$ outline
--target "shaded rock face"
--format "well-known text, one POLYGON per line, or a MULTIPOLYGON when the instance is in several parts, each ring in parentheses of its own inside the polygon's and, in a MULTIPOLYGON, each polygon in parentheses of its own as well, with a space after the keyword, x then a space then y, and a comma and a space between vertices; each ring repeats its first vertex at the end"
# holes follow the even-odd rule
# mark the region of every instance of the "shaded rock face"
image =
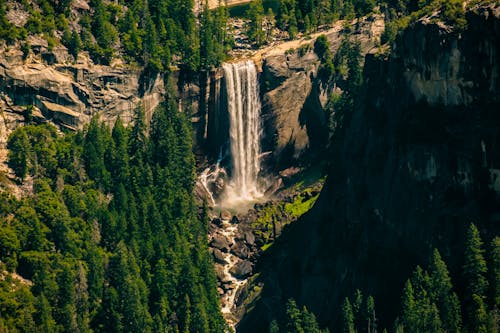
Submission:
POLYGON ((500 11, 497 5, 468 14, 469 27, 459 35, 435 24, 418 23, 399 38, 390 57, 386 60, 370 55, 366 57, 364 96, 354 113, 349 116, 343 132, 334 137, 336 148, 332 155, 328 180, 314 208, 301 220, 285 230, 258 270, 264 272, 262 298, 240 323, 239 332, 264 331, 272 318, 278 316, 287 299, 292 297, 316 314, 321 325, 337 331, 341 300, 358 288, 375 298, 380 327, 391 327, 396 316, 404 283, 416 265, 425 265, 433 248, 437 247, 447 262, 453 276, 459 277, 466 229, 472 221, 483 231, 485 243, 500 232, 500 202, 496 176, 500 167, 500 62, 500 11))

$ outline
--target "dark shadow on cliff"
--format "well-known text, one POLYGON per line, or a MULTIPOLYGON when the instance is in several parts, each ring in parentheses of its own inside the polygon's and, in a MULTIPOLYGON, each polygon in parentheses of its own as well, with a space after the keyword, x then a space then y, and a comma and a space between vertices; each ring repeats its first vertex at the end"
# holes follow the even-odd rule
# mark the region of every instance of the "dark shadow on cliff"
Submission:
POLYGON ((328 128, 325 110, 324 110, 319 98, 321 81, 311 73, 310 77, 312 84, 311 90, 303 105, 299 115, 299 122, 301 126, 305 126, 309 140, 309 147, 308 152, 313 155, 325 150, 328 144, 328 128))
POLYGON ((408 30, 399 43, 398 53, 387 60, 367 56, 364 70, 365 84, 362 95, 348 121, 328 157, 330 164, 327 181, 318 200, 312 210, 283 231, 282 235, 265 254, 257 267, 263 287, 261 295, 237 327, 239 332, 266 332, 270 319, 279 318, 288 298, 293 297, 299 306, 304 305, 317 316, 320 325, 338 331, 342 300, 359 288, 366 295, 374 295, 379 329, 392 327, 399 310, 403 285, 416 265, 426 265, 433 248, 438 248, 448 266, 459 297, 464 292, 461 277, 465 235, 470 222, 474 222, 482 232, 486 244, 500 232, 500 192, 493 176, 500 168, 500 103, 499 66, 491 61, 498 61, 498 32, 488 23, 465 32, 458 38, 456 34, 443 35, 436 25, 419 25, 408 30), (448 78, 454 65, 454 52, 460 52, 463 56, 457 77, 475 79, 467 88, 467 96, 455 85, 459 80, 451 79, 444 92, 426 87, 441 82, 435 77, 448 78), (415 49, 416 40, 423 40, 427 43, 423 49, 415 49), (420 95, 415 96, 414 85, 421 85, 420 95), (426 74, 430 67, 435 69, 431 76, 426 74), (485 65, 493 70, 484 74, 485 65), (488 43, 491 47, 478 47, 488 43))

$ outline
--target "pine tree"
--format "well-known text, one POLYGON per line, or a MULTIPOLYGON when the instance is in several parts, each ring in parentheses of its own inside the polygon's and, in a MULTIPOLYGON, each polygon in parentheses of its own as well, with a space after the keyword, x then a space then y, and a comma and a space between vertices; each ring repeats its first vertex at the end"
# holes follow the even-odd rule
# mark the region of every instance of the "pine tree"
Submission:
POLYGON ((294 299, 289 299, 286 305, 287 325, 288 331, 294 333, 298 333, 303 332, 302 327, 301 317, 301 313, 294 299))
POLYGON ((13 169, 17 177, 24 179, 28 174, 30 150, 31 146, 27 136, 26 132, 23 127, 18 127, 9 137, 7 146, 9 150, 8 155, 8 162, 9 166, 13 169))
POLYGON ((484 297, 488 284, 485 275, 487 271, 486 263, 484 257, 484 251, 482 248, 483 244, 477 227, 473 224, 471 224, 468 231, 466 243, 464 270, 464 276, 467 282, 469 298, 474 294, 484 297))
POLYGON ((472 319, 469 325, 471 332, 483 333, 487 333, 487 323, 488 317, 485 305, 482 297, 473 293, 472 297, 471 314, 472 319))
POLYGON ((305 306, 304 306, 302 310, 301 321, 301 325, 304 333, 320 333, 320 329, 317 321, 315 315, 311 312, 309 312, 305 306))
POLYGON ((349 300, 346 296, 342 305, 342 332, 345 333, 353 333, 355 332, 353 311, 349 300))
POLYGON ((405 287, 403 291, 402 304, 402 311, 401 320, 404 330, 408 332, 413 332, 413 328, 416 328, 417 324, 415 299, 413 287, 411 281, 407 280, 405 287))
POLYGON ((264 11, 263 4, 262 0, 253 0, 250 4, 248 10, 246 14, 250 21, 248 29, 248 35, 251 41, 253 41, 257 47, 258 47, 264 44, 266 35, 263 29, 264 11))
POLYGON ((363 297, 362 293, 358 288, 355 292, 353 301, 352 306, 354 322, 354 327, 358 329, 362 326, 362 322, 363 318, 362 313, 363 307, 362 309, 363 303, 363 297))
POLYGON ((478 229, 474 224, 471 224, 467 233, 465 253, 465 260, 463 268, 464 277, 467 284, 465 294, 466 307, 468 318, 469 327, 480 328, 482 324, 482 318, 478 318, 477 316, 482 314, 482 309, 484 306, 484 299, 488 284, 485 276, 487 272, 486 262, 483 255, 482 242, 478 229))
POLYGON ((429 269, 430 271, 431 285, 430 296, 432 302, 435 302, 440 312, 444 328, 448 332, 459 332, 461 325, 461 313, 457 296, 452 290, 452 283, 445 263, 442 259, 438 250, 435 248, 431 261, 429 269))
POLYGON ((127 131, 123 125, 121 118, 117 116, 112 132, 112 136, 114 143, 114 150, 112 154, 112 161, 111 174, 115 184, 125 184, 129 181, 130 173, 129 167, 128 144, 128 135, 127 131))
POLYGON ((493 306, 500 310, 500 237, 497 236, 492 240, 490 248, 491 248, 490 263, 491 261, 490 267, 491 275, 490 273, 491 278, 492 302, 493 306))
POLYGON ((272 320, 274 321, 271 321, 269 328, 269 333, 279 333, 280 331, 279 326, 276 320, 272 320))
POLYGON ((374 299, 371 295, 366 299, 365 316, 365 322, 366 332, 369 333, 376 333, 377 331, 377 320, 375 310, 375 303, 374 299))

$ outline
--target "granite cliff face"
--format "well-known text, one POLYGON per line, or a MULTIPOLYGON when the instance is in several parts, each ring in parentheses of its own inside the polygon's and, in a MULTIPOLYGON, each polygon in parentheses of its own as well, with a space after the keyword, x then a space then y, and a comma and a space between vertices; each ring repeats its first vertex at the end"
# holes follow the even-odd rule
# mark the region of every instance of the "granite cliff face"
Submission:
MULTIPOLYGON (((328 120, 324 109, 327 102, 327 96, 334 87, 327 87, 322 84, 317 72, 320 62, 313 50, 313 46, 316 38, 312 38, 294 49, 286 50, 280 53, 271 51, 263 56, 261 81, 264 133, 263 151, 272 151, 273 166, 279 169, 287 167, 293 164, 305 154, 316 153, 323 151, 328 140, 328 120)), ((380 41, 380 36, 384 28, 383 15, 373 15, 366 18, 354 21, 349 26, 344 22, 340 22, 324 33, 329 43, 332 54, 336 53, 344 36, 348 36, 351 40, 360 42, 362 55, 364 55, 373 50, 380 41)))
POLYGON ((392 327, 404 282, 417 264, 425 264, 432 248, 438 247, 455 275, 460 271, 465 229, 473 221, 488 235, 498 234, 500 226, 499 174, 500 164, 500 6, 494 5, 467 14, 468 28, 459 33, 444 25, 423 20, 406 30, 397 41, 392 53, 387 59, 367 54, 365 65, 365 82, 362 100, 346 122, 343 130, 335 135, 332 152, 329 157, 331 164, 327 182, 314 208, 301 220, 286 230, 257 270, 267 273, 259 280, 265 284, 260 299, 240 323, 240 332, 265 330, 270 319, 279 315, 281 307, 291 296, 316 314, 321 325, 337 329, 341 300, 358 288, 366 294, 374 295, 380 320, 379 327, 392 327), (256 330, 255 322, 263 323, 256 330))

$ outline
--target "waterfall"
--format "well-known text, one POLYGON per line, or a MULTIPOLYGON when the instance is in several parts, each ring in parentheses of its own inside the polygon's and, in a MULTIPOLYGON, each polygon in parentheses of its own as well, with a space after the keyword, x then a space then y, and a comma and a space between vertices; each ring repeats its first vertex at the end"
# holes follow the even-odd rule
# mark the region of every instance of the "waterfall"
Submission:
POLYGON ((260 138, 261 134, 260 117, 261 108, 256 67, 252 60, 243 62, 223 64, 229 116, 229 132, 232 163, 232 174, 230 183, 226 191, 226 201, 249 201, 263 196, 257 180, 260 169, 260 138))

